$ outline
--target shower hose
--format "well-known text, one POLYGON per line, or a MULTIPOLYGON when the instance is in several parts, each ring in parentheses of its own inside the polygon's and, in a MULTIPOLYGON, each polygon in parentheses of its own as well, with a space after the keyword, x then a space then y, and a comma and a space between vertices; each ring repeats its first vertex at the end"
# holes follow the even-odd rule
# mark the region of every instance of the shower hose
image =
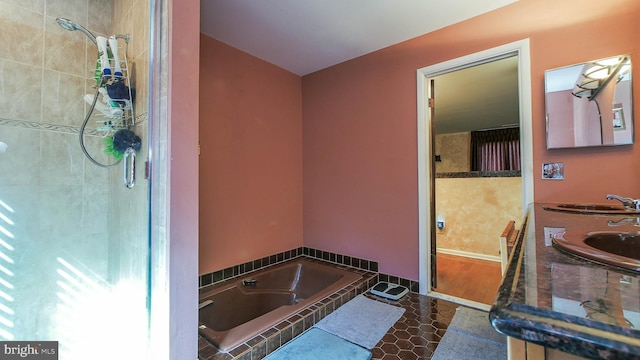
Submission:
POLYGON ((85 117, 80 129, 79 134, 79 140, 80 146, 85 156, 94 164, 100 167, 107 168, 114 166, 120 163, 122 159, 117 159, 114 163, 110 164, 103 164, 94 159, 88 152, 84 143, 84 135, 87 124, 94 110, 99 94, 99 89, 102 87, 104 79, 101 78, 100 82, 96 88, 96 92, 93 98, 93 101, 85 117))

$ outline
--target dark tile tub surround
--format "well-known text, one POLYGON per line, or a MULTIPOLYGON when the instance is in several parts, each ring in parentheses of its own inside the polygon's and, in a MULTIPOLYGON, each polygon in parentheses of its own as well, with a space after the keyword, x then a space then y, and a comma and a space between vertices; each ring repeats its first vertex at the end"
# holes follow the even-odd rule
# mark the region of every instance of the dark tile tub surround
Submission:
MULTIPOLYGON (((328 262, 340 267, 347 267, 363 276, 361 280, 305 309, 227 353, 220 352, 203 338, 199 336, 199 360, 241 359, 245 360, 260 359, 303 332, 330 313, 359 294, 364 293, 379 281, 384 281, 405 286, 415 293, 419 292, 419 282, 385 274, 379 274, 378 262, 329 252, 306 247, 301 247, 203 275, 199 276, 199 287, 202 289, 257 270, 302 256, 324 262, 328 262)), ((430 344, 429 351, 433 350, 430 344)))
MULTIPOLYGON (((306 247, 300 247, 294 249, 251 261, 246 263, 234 266, 199 276, 199 288, 215 284, 254 271, 282 262, 301 256, 305 256, 337 264, 377 273, 379 273, 378 262, 315 249, 306 247)), ((391 283, 402 285, 414 292, 419 292, 419 282, 390 275, 380 274, 380 281, 387 281, 391 283)))
MULTIPOLYGON (((199 360, 222 360, 239 359, 246 360, 261 359, 314 325, 324 317, 356 296, 365 292, 377 282, 377 273, 336 264, 336 266, 345 268, 362 275, 361 279, 293 315, 276 325, 226 353, 220 351, 199 335, 199 360)), ((316 259, 312 261, 325 262, 322 260, 316 259)))

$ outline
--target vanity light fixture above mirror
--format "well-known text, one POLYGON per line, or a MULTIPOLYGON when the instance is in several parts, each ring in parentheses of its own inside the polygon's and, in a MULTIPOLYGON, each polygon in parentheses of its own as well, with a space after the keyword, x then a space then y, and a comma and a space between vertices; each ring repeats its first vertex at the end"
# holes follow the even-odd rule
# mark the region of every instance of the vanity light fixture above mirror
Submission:
POLYGON ((580 80, 576 83, 572 95, 582 98, 586 97, 590 100, 594 100, 601 91, 608 83, 614 79, 618 82, 622 80, 629 72, 631 68, 630 56, 617 56, 596 61, 587 67, 582 75, 580 80))

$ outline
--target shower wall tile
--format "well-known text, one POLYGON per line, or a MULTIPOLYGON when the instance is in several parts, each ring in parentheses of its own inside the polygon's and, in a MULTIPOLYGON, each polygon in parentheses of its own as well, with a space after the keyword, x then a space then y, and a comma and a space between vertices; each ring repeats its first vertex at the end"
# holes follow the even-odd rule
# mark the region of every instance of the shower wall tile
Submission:
MULTIPOLYGON (((147 275, 147 209, 148 185, 144 179, 144 160, 147 153, 141 153, 137 169, 139 182, 133 190, 127 190, 122 183, 122 165, 106 169, 96 166, 84 157, 78 145, 78 131, 88 107, 82 99, 84 94, 96 92, 92 79, 98 49, 83 34, 62 29, 55 21, 56 17, 68 18, 95 33, 107 35, 115 32, 111 23, 118 2, 130 9, 135 5, 131 1, 86 0, 0 0, 0 81, 3 85, 3 94, 0 98, 0 140, 9 144, 8 152, 0 156, 0 200, 11 207, 12 212, 0 205, 0 212, 11 219, 13 226, 0 217, 0 225, 11 230, 11 237, 0 232, 0 251, 14 259, 15 284, 20 284, 11 295, 15 297, 15 327, 9 331, 17 338, 31 338, 36 328, 40 337, 57 339, 61 332, 54 325, 56 316, 60 316, 61 299, 51 295, 62 290, 56 283, 63 280, 57 272, 61 267, 58 258, 65 260, 83 275, 82 281, 104 288, 115 284, 117 279, 131 278, 133 282, 145 284, 147 275)), ((87 149, 99 162, 108 163, 114 160, 105 155, 101 137, 90 131, 84 138, 87 149)), ((147 13, 137 20, 129 16, 125 20, 133 32, 133 22, 145 23, 148 29, 147 13)), ((143 120, 134 130, 146 141, 147 120, 143 120)), ((137 71, 146 72, 148 68, 146 57, 144 61, 136 60, 137 71)), ((94 116, 89 121, 89 129, 95 129, 102 117, 94 116)), ((161 240, 166 238, 166 228, 155 229, 161 240)), ((5 329, 0 321, 0 339, 7 339, 5 329)), ((147 104, 141 104, 137 116, 146 113, 147 104)), ((146 292, 146 285, 139 285, 136 289, 146 292)), ((166 184, 166 179, 157 185, 166 184)))
POLYGON ((50 124, 67 125, 78 127, 80 126, 84 117, 84 103, 83 99, 84 93, 85 79, 81 77, 54 71, 45 70, 43 76, 43 115, 42 122, 50 124))
POLYGON ((41 105, 42 77, 41 69, 28 65, 0 59, 0 81, 3 85, 3 96, 0 97, 0 108, 3 109, 0 117, 7 119, 41 122, 41 105))
POLYGON ((88 0, 88 13, 87 28, 95 34, 110 35, 112 34, 112 14, 113 6, 112 1, 96 0, 88 0))
MULTIPOLYGON (((129 34, 131 37, 131 30, 132 26, 129 15, 130 11, 130 1, 116 0, 113 2, 112 15, 112 24, 113 32, 120 34, 129 34)), ((131 44, 131 40, 127 45, 127 55, 130 56, 131 44)))
POLYGON ((134 106, 135 112, 137 116, 148 113, 148 83, 149 61, 148 49, 149 47, 149 22, 136 20, 145 18, 145 14, 149 14, 150 4, 148 0, 136 0, 134 1, 115 1, 113 16, 114 28, 116 32, 124 34, 129 34, 131 38, 129 43, 126 48, 126 53, 129 63, 131 85, 136 91, 136 100, 134 106))
POLYGON ((60 133, 54 132, 41 132, 41 160, 40 184, 45 185, 68 185, 79 186, 83 184, 84 156, 79 149, 77 134, 60 133))
POLYGON ((82 228, 82 209, 83 193, 79 190, 77 185, 41 185, 40 202, 38 208, 41 230, 41 236, 39 243, 47 248, 62 244, 66 238, 76 235, 82 228))
MULTIPOLYGON (((22 185, 29 186, 37 184, 38 177, 32 175, 39 171, 40 163, 40 147, 39 130, 27 129, 16 127, 2 127, 0 134, 0 140, 8 145, 6 152, 0 155, 0 185, 22 185)), ((3 197, 0 193, 0 201, 3 197)))
MULTIPOLYGON (((46 0, 46 15, 55 18, 60 17, 72 20, 86 27, 87 21, 88 4, 87 0, 46 0)), ((78 33, 76 36, 80 36, 78 33)))
POLYGON ((11 234, 0 234, 0 251, 6 254, 13 259, 23 255, 18 252, 18 244, 27 244, 29 240, 39 236, 39 227, 33 225, 39 223, 38 210, 40 204, 39 193, 29 184, 23 185, 0 185, 0 199, 5 205, 0 206, 0 212, 10 220, 10 223, 0 219, 0 223, 11 234), (9 249, 14 247, 14 250, 9 249))
POLYGON ((95 186, 84 186, 82 190, 82 220, 81 218, 82 230, 81 237, 91 236, 97 234, 104 233, 102 234, 108 233, 109 229, 108 215, 109 203, 109 190, 107 187, 95 186))
MULTIPOLYGON (((108 253, 108 233, 98 233, 79 235, 74 236, 72 241, 68 242, 71 246, 63 248, 64 252, 60 256, 66 259, 94 259, 90 262, 84 262, 84 273, 96 282, 105 283, 109 282, 108 262, 107 257, 102 255, 108 253), (99 254, 102 256, 95 256, 99 254)), ((80 261, 75 265, 80 267, 80 261)))
POLYGON ((44 339, 57 338, 50 327, 42 324, 52 324, 56 311, 56 294, 60 289, 55 282, 61 278, 56 272, 56 254, 49 251, 42 251, 42 247, 34 246, 31 241, 16 245, 16 251, 20 256, 16 257, 12 268, 14 275, 11 279, 15 286, 13 290, 14 301, 9 306, 15 312, 16 320, 9 332, 17 339, 31 339, 34 335, 33 329, 38 329, 37 335, 44 339), (36 273, 37 278, 33 278, 36 273))
POLYGON ((149 93, 148 87, 149 79, 148 75, 149 73, 149 62, 148 53, 145 51, 133 61, 131 84, 136 91, 136 99, 134 103, 134 107, 137 117, 148 113, 149 93))
MULTIPOLYGON (((88 159, 84 158, 84 175, 83 184, 92 188, 100 188, 104 189, 108 188, 111 168, 105 168, 97 166, 88 159)), ((113 164, 117 161, 113 157, 104 153, 105 149, 104 141, 104 137, 86 136, 84 138, 85 147, 94 160, 107 165, 113 164)), ((122 166, 116 165, 114 167, 119 169, 122 166)))
POLYGON ((111 22, 115 31, 118 32, 122 29, 119 29, 120 24, 126 11, 130 5, 130 1, 124 0, 114 0, 112 6, 112 15, 111 22))
MULTIPOLYGON (((85 49, 88 43, 95 47, 84 35, 76 31, 68 31, 59 26, 55 20, 55 17, 46 17, 46 27, 44 65, 46 69, 54 70, 77 76, 88 76, 86 69, 85 49)), ((69 19, 78 22, 74 17, 69 19)))
POLYGON ((2 7, 11 6, 19 6, 31 11, 41 14, 44 14, 45 0, 0 0, 0 4, 2 7))
POLYGON ((29 10, 25 8, 9 4, 3 4, 0 7, 0 35, 0 58, 37 66, 41 66, 43 53, 42 50, 42 40, 44 35, 43 28, 43 15, 29 10))
MULTIPOLYGON (((144 53, 148 51, 149 46, 149 42, 148 40, 150 35, 148 22, 133 22, 132 31, 132 50, 131 48, 132 57, 137 58, 144 53)), ((134 0, 131 9, 131 19, 138 19, 143 18, 149 11, 150 5, 149 0, 134 0)))

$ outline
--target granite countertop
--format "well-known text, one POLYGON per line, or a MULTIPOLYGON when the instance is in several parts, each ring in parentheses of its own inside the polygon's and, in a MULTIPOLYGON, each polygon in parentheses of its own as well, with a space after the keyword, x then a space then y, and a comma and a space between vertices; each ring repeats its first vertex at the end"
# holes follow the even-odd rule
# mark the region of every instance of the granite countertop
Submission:
POLYGON ((491 324, 500 332, 509 336, 588 358, 601 359, 640 359, 640 273, 611 266, 598 264, 561 251, 552 243, 550 234, 562 231, 577 233, 585 231, 619 231, 637 233, 640 229, 630 221, 623 225, 612 226, 608 220, 616 222, 629 215, 600 215, 572 214, 542 209, 543 204, 534 204, 529 206, 528 212, 513 250, 508 268, 490 313, 491 324))

